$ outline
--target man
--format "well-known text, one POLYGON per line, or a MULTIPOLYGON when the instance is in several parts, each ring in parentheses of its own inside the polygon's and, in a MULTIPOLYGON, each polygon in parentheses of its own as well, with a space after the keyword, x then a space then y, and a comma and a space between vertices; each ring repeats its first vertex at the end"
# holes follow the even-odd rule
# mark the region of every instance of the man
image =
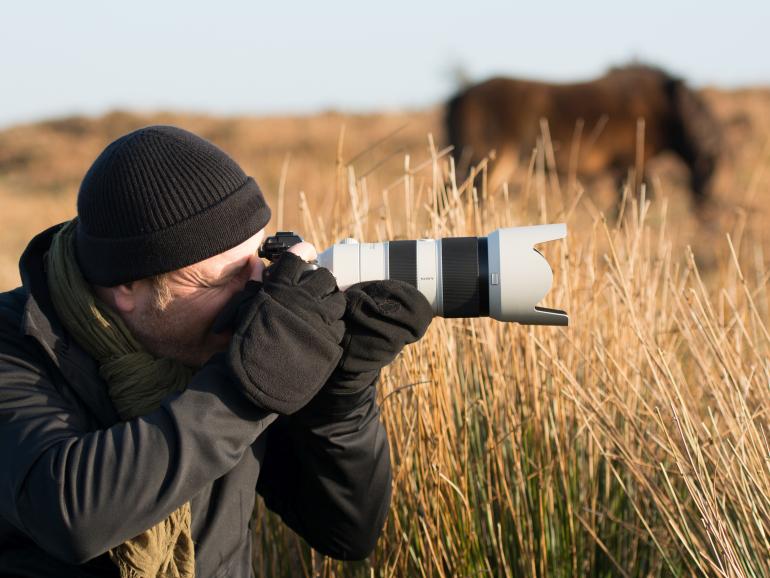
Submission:
POLYGON ((315 549, 339 559, 368 557, 384 524, 391 492, 389 449, 375 399, 378 370, 424 333, 432 316, 428 302, 407 284, 385 281, 360 284, 341 294, 327 269, 308 270, 305 261, 316 257, 313 246, 303 242, 267 269, 255 255, 271 213, 256 183, 227 155, 209 142, 179 128, 156 126, 132 132, 109 145, 86 174, 78 195, 78 219, 45 231, 32 240, 19 262, 23 286, 0 297, 0 576, 242 577, 252 576, 249 526, 256 493, 315 549))

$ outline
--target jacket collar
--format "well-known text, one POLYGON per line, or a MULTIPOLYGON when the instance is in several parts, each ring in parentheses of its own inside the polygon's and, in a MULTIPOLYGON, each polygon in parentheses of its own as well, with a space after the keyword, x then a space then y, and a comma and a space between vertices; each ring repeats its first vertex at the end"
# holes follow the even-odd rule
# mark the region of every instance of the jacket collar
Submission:
POLYGON ((59 224, 46 230, 32 239, 22 256, 20 262, 20 271, 22 282, 28 294, 21 325, 22 333, 37 341, 54 364, 62 373, 71 387, 104 427, 108 427, 119 420, 107 392, 106 384, 99 375, 98 363, 81 348, 76 343, 63 328, 57 316, 51 299, 46 277, 46 266, 45 257, 54 235, 63 224, 59 224))

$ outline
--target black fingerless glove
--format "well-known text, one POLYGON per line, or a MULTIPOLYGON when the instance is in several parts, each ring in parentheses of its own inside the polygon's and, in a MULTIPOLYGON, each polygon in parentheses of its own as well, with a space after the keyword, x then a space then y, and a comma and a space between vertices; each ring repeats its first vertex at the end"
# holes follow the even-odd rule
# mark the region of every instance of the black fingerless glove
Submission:
POLYGON ((263 274, 263 290, 273 299, 303 319, 316 330, 322 333, 332 342, 339 344, 345 332, 345 327, 342 318, 346 308, 346 300, 344 294, 339 291, 334 277, 328 269, 323 268, 311 269, 310 265, 292 253, 285 253, 277 262, 266 269, 263 274))
POLYGON ((404 346, 420 339, 426 331, 433 317, 432 307, 425 297, 415 288, 406 282, 391 280, 363 282, 352 286, 345 291, 347 305, 344 316, 346 330, 342 343, 344 353, 339 365, 329 380, 336 392, 353 393, 371 384, 377 376, 380 369, 392 362, 404 346))
POLYGON ((223 330, 229 326, 234 328, 234 334, 227 354, 227 365, 236 382, 246 396, 257 405, 270 411, 286 415, 296 412, 316 395, 341 359, 342 349, 339 344, 344 334, 343 314, 346 306, 345 296, 337 288, 335 279, 327 269, 308 270, 306 262, 288 252, 280 260, 265 271, 263 283, 250 281, 244 290, 233 298, 217 321, 215 330, 223 330))

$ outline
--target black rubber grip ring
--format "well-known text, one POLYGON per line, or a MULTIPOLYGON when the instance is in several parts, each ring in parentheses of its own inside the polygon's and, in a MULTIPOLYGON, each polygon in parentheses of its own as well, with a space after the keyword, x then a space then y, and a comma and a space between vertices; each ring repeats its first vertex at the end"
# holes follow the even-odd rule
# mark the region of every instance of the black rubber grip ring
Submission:
POLYGON ((406 282, 417 288, 416 240, 404 240, 402 241, 389 241, 389 278, 406 282))

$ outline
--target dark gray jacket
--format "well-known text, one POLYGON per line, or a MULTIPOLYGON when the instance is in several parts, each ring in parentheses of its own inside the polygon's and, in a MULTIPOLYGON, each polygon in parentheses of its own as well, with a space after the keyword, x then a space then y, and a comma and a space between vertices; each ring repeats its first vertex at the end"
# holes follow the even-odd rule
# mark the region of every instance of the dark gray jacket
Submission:
POLYGON ((278 417, 256 408, 233 388, 220 364, 210 363, 200 370, 183 393, 169 396, 156 412, 125 422, 119 422, 93 360, 67 336, 53 313, 42 265, 54 228, 31 241, 20 262, 23 287, 0 295, 0 576, 114 576, 118 572, 104 552, 159 522, 186 501, 190 501, 198 578, 252 576, 250 525, 257 490, 275 513, 319 551, 340 559, 361 559, 371 552, 383 526, 391 493, 391 472, 387 439, 379 417, 374 384, 357 394, 343 395, 326 386, 306 407, 290 417, 278 417))

